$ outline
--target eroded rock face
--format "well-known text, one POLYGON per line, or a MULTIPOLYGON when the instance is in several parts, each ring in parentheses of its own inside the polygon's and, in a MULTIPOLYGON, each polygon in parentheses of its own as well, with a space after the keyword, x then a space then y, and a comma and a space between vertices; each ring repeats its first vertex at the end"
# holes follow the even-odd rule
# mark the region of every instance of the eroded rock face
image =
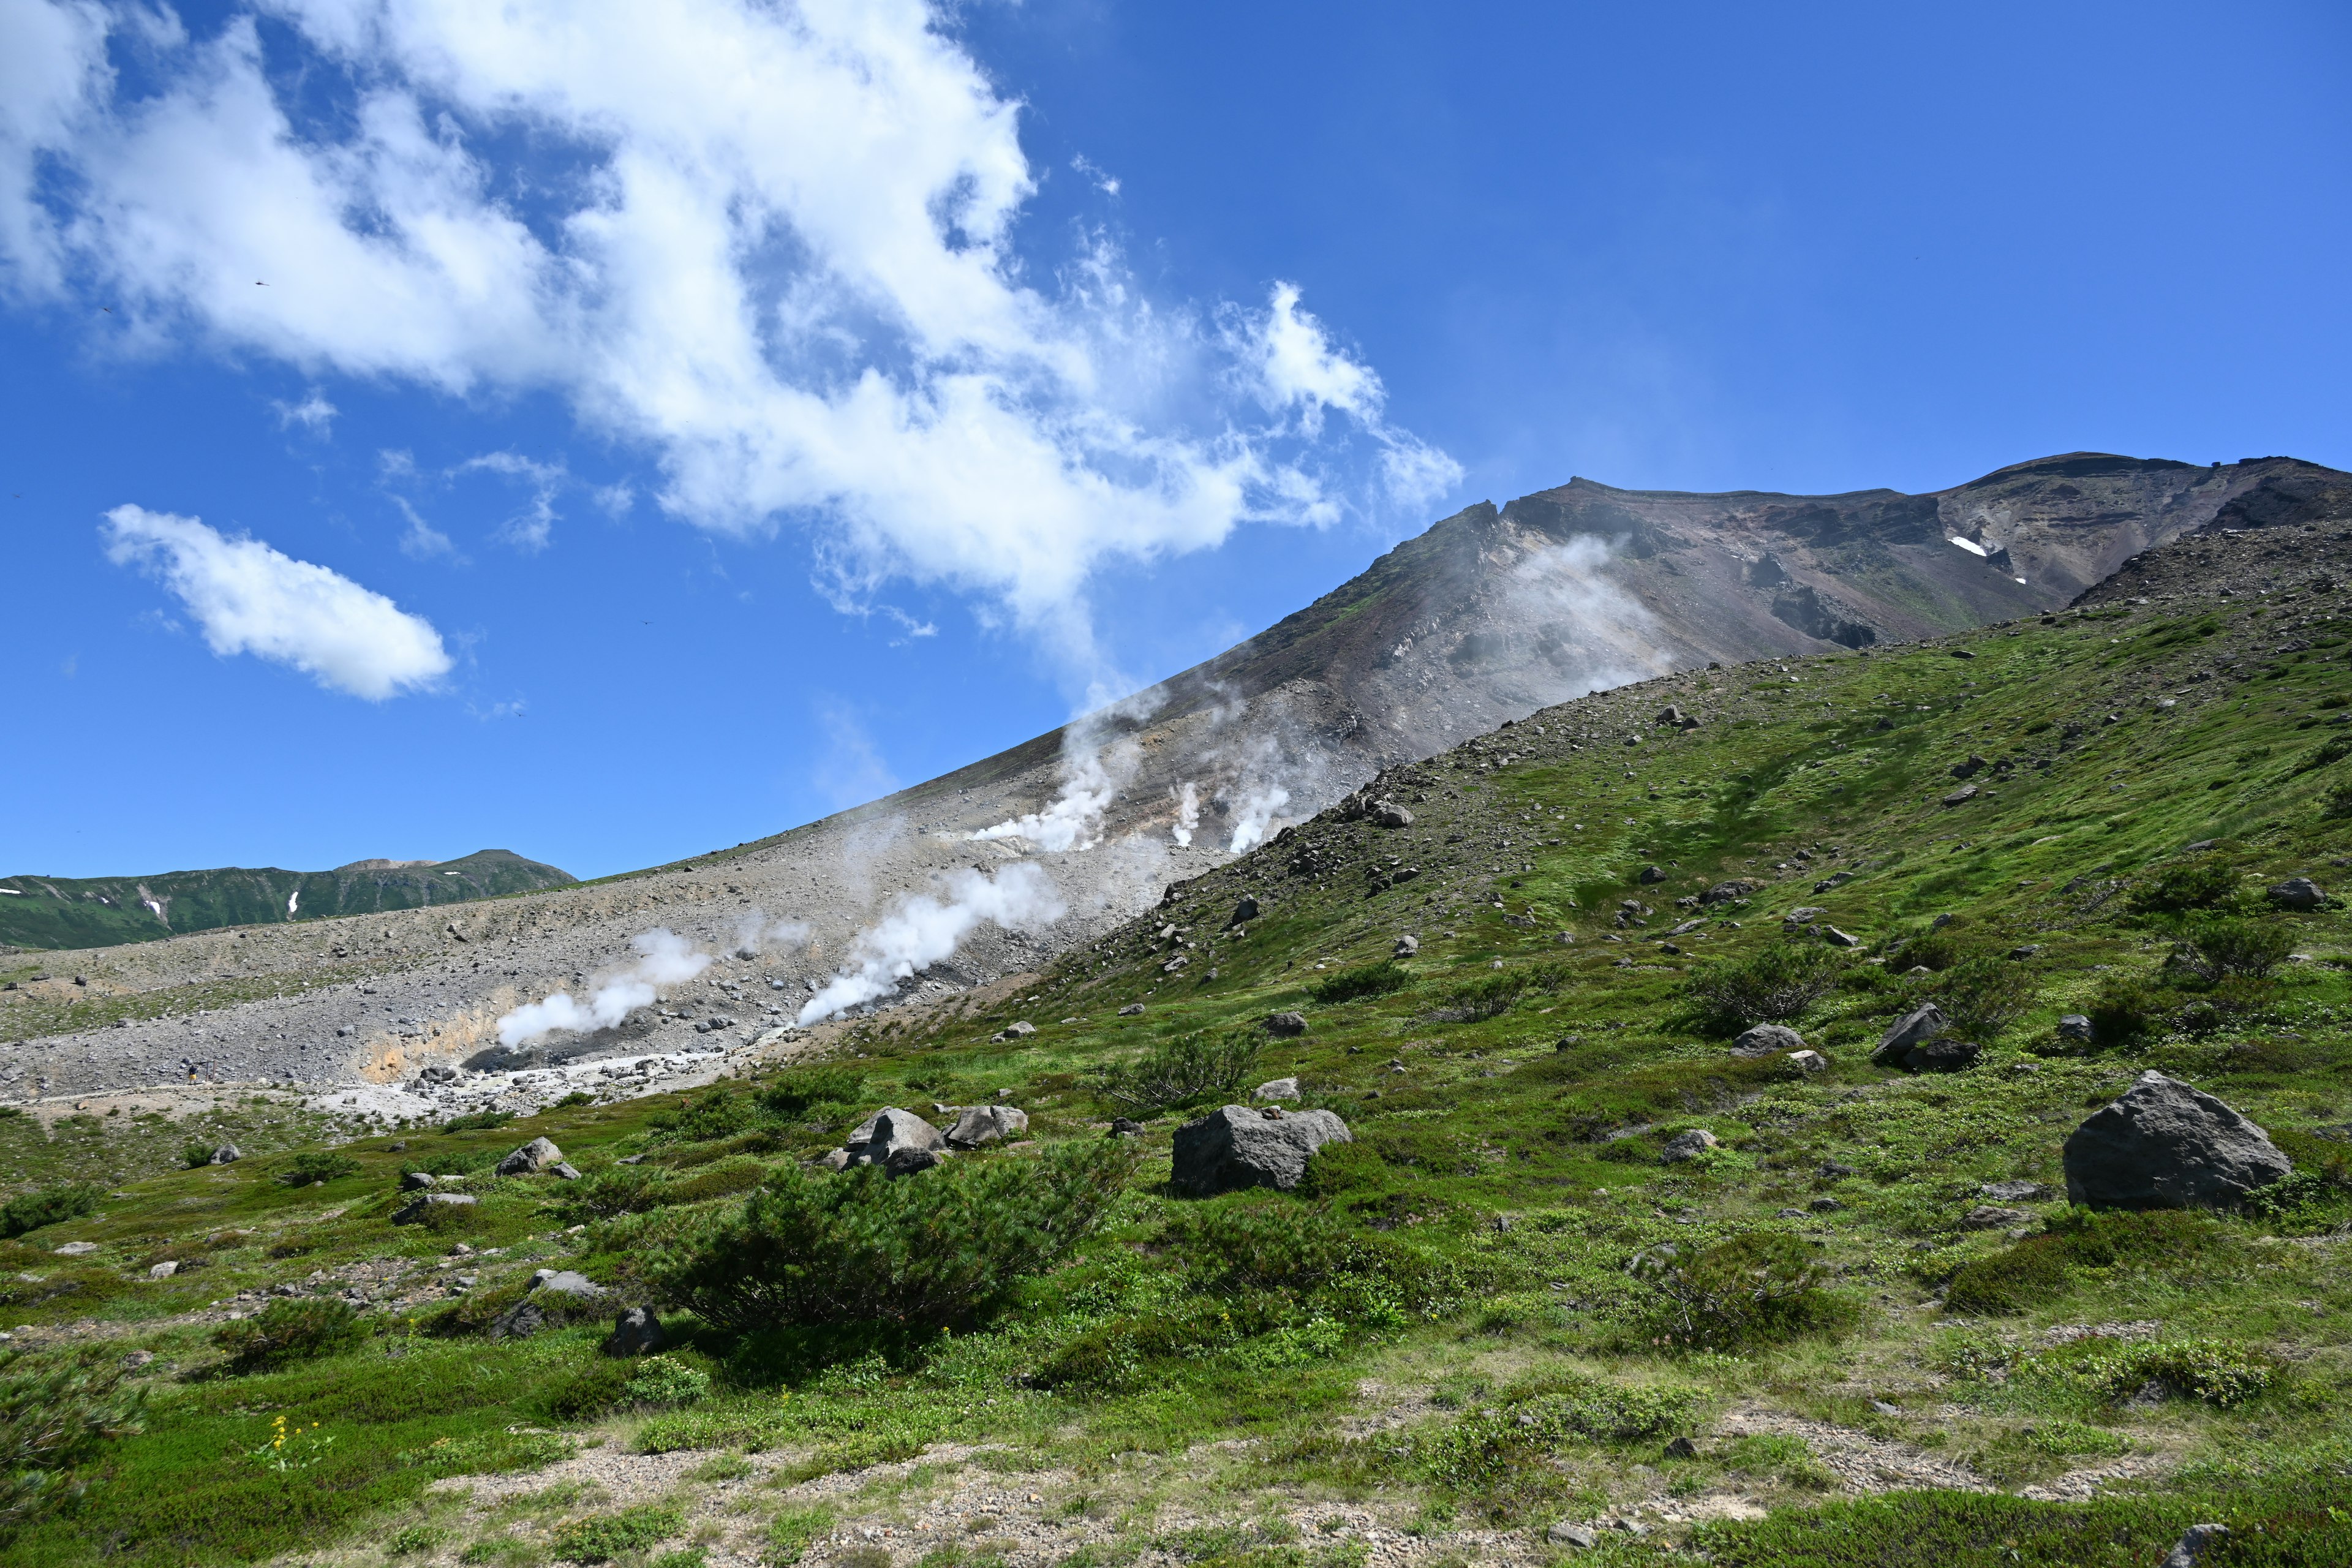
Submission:
POLYGON ((1352 1135, 1339 1115, 1327 1110, 1289 1111, 1230 1105, 1179 1128, 1173 1135, 1172 1187, 1186 1195, 1202 1196, 1248 1187, 1272 1187, 1286 1191, 1297 1187, 1315 1151, 1327 1142, 1352 1142, 1352 1135))
POLYGON ((2092 1115, 2068 1137, 2063 1151, 2069 1201, 2091 1206, 2132 1208, 2227 1206, 2288 1174, 2293 1165, 2257 1125, 2217 1098, 2153 1070, 2145 1072, 2126 1094, 2092 1115))

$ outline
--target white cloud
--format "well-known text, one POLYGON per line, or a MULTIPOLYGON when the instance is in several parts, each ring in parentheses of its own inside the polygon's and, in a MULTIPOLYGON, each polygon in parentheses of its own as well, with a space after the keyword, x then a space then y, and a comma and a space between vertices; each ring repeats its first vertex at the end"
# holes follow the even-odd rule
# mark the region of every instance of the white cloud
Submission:
POLYGON ((310 434, 323 437, 329 434, 339 410, 314 387, 299 404, 289 405, 281 401, 274 401, 272 405, 278 414, 281 428, 289 428, 297 424, 302 425, 310 434))
POLYGON ((505 542, 529 553, 543 550, 551 543, 553 525, 560 516, 552 505, 556 494, 571 481, 564 466, 540 462, 509 451, 499 451, 467 459, 449 471, 452 477, 488 472, 520 482, 528 487, 531 494, 523 510, 508 519, 498 535, 505 542))
POLYGON ((124 505, 109 511, 104 531, 110 560, 143 569, 168 586, 193 614, 213 652, 225 657, 244 652, 300 669, 325 688, 373 700, 433 686, 452 666, 439 636, 426 620, 402 611, 390 600, 322 566, 292 559, 257 540, 226 537, 197 520, 124 505))
MULTIPOLYGON (((894 576, 958 587, 1045 645, 1080 679, 1100 673, 1085 589, 1102 565, 1213 546, 1244 520, 1318 523, 1381 499, 1415 504, 1458 469, 1381 418, 1378 376, 1337 349, 1286 283, 1263 312, 1198 314, 1155 305, 1101 241, 1057 271, 1020 265, 1010 238, 1036 178, 1018 142, 1018 104, 996 92, 924 0, 681 0, 655 15, 625 0, 265 0, 194 40, 144 26, 136 91, 108 70, 106 30, 134 24, 78 0, 16 0, 0 30, 0 267, 21 292, 106 286, 146 337, 274 358, 309 374, 401 380, 452 394, 554 392, 596 433, 653 455, 664 510, 715 531, 808 526, 842 584, 864 590, 894 576), (289 98, 339 80, 361 83, 322 114, 289 98)), ((552 516, 530 511, 511 536, 542 543, 552 516)))
POLYGON ((390 498, 407 521, 408 526, 399 541, 402 552, 413 559, 425 560, 455 553, 454 544, 446 534, 433 527, 405 498, 395 494, 390 498))

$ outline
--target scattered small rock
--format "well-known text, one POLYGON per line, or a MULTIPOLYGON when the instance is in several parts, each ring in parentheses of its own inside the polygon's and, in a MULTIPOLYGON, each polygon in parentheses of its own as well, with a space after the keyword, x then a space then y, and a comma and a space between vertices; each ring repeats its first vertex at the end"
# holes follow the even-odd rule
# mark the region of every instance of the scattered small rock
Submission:
POLYGON ((215 1165, 223 1165, 236 1163, 242 1158, 241 1152, 234 1143, 225 1143, 213 1151, 209 1163, 215 1165))
POLYGON ((2085 1016, 2078 1014, 2068 1014, 2061 1016, 2056 1026, 2056 1033, 2061 1039, 2071 1043, 2088 1045, 2094 1043, 2095 1030, 2090 1019, 2085 1016))
POLYGON ((1144 1005, 1139 1002, 1127 1005, 1118 1009, 1118 1016, 1130 1016, 1141 1015, 1145 1010, 1144 1005))
POLYGON ((2028 1220, 2031 1216, 2020 1209, 1991 1205, 1979 1205, 1968 1211, 1960 1222, 1965 1228, 1977 1230, 2007 1228, 2028 1220))
POLYGON ((1286 1037, 1303 1035, 1307 1030, 1307 1021, 1302 1014, 1294 1011, 1276 1013, 1269 1016, 1265 1022, 1265 1026, 1271 1035, 1286 1037))
POLYGON ((2231 1533, 2227 1526, 2218 1523, 2202 1523, 2189 1527, 2164 1559, 2159 1568, 2194 1568, 2231 1533))
POLYGON ((391 1217, 391 1223, 397 1225, 424 1223, 429 1214, 437 1209, 470 1208, 478 1204, 478 1198, 472 1194, 433 1192, 420 1194, 391 1217))
POLYGON ((1252 1095, 1254 1101, 1265 1102, 1299 1100, 1300 1096, 1299 1083, 1296 1077, 1286 1077, 1270 1080, 1256 1087, 1252 1095))
POLYGON ((1982 1184, 1979 1190, 1983 1196, 1999 1203, 2011 1203, 2038 1201, 2050 1196, 2049 1190, 2040 1183, 2020 1179, 1982 1184))
POLYGON ((1660 1156, 1662 1163, 1675 1163, 1686 1161, 1718 1146, 1718 1140, 1711 1131, 1704 1129, 1691 1129, 1676 1135, 1665 1143, 1660 1156))
POLYGON ((1789 1060, 1803 1073, 1810 1074, 1826 1071, 1831 1064, 1825 1056, 1812 1049, 1802 1049, 1789 1053, 1789 1060))
POLYGON ((1804 1049, 1807 1044, 1798 1032, 1784 1026, 1774 1024, 1762 1024, 1750 1026, 1735 1038, 1731 1047, 1732 1055, 1746 1058, 1758 1058, 1783 1052, 1793 1052, 1804 1049))
POLYGON ((1391 956, 1395 959, 1410 958, 1417 954, 1419 944, 1417 937, 1410 932, 1398 937, 1392 948, 1391 956))

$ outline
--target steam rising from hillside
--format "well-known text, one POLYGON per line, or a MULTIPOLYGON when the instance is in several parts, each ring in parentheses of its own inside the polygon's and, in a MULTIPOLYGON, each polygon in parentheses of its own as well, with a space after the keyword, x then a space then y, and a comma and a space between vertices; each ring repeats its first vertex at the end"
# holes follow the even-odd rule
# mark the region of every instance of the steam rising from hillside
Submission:
POLYGON ((1171 834, 1174 842, 1181 847, 1189 847, 1199 820, 1200 805, 1196 783, 1187 780, 1177 793, 1178 809, 1171 834))
POLYGON ((627 966, 599 978, 585 1006, 562 991, 508 1013, 498 1021, 499 1044, 510 1049, 559 1030, 584 1032, 614 1026, 637 1009, 657 1000, 657 987, 681 984, 700 974, 713 959, 667 928, 656 928, 632 939, 639 959, 627 966))
POLYGON ((1065 775, 1060 794, 1047 807, 970 834, 968 838, 977 841, 1024 837, 1049 853, 1089 850, 1098 842, 1103 817, 1140 763, 1139 750, 1131 740, 1118 739, 1098 744, 1094 737, 1101 721, 1120 714, 1124 705, 1072 723, 1066 732, 1062 763, 1065 775))
POLYGON ((894 992, 898 983, 931 965, 948 960, 972 929, 986 921, 1016 930, 1048 925, 1066 912, 1065 904, 1048 879, 1035 865, 1024 862, 1004 867, 993 879, 976 870, 959 870, 940 879, 946 900, 928 894, 904 896, 882 920, 859 933, 852 947, 852 963, 808 1001, 796 1019, 803 1026, 894 992))

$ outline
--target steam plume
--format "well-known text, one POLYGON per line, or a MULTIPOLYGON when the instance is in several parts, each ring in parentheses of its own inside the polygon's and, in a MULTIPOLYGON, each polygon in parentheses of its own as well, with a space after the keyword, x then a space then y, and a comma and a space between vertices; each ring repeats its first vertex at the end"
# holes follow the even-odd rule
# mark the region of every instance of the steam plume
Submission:
POLYGON ((1099 716, 1073 722, 1066 733, 1063 756, 1064 782, 1060 795, 1042 812, 1029 814, 970 834, 971 840, 1026 839, 1050 853, 1091 849, 1097 844, 1103 816, 1114 802, 1122 784, 1133 775, 1141 759, 1134 742, 1123 739, 1097 747, 1089 735, 1099 716))
POLYGON ((600 978, 585 1006, 562 991, 507 1013, 497 1023, 500 1045, 510 1049, 559 1030, 584 1032, 614 1026, 634 1011, 657 1000, 656 987, 680 984, 699 974, 713 960, 668 929, 657 928, 633 938, 638 960, 600 978))
POLYGON ((804 1026, 892 992, 898 982, 951 956, 965 937, 984 921, 1012 929, 1047 924, 1065 914, 1065 906, 1049 879, 1035 865, 1024 862, 1004 867, 993 879, 976 870, 959 870, 941 879, 946 900, 928 894, 904 896, 878 922, 857 934, 852 948, 852 963, 808 1001, 797 1017, 804 1026))
POLYGON ((1185 781, 1178 793, 1178 811, 1171 837, 1179 847, 1190 847, 1199 819, 1199 803, 1196 784, 1191 781, 1185 781))

